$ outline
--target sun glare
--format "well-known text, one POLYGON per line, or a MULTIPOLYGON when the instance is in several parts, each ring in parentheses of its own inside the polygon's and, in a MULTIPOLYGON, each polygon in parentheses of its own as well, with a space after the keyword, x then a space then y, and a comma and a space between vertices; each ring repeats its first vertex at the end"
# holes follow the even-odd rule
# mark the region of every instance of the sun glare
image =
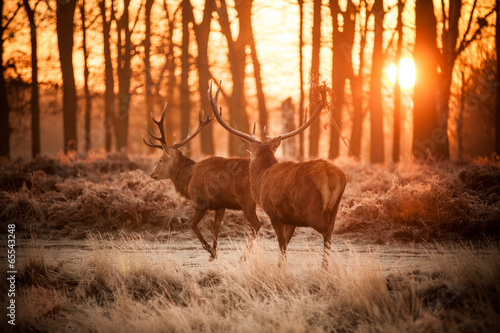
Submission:
MULTIPOLYGON (((416 72, 415 71, 415 66, 413 60, 409 58, 404 58, 399 61, 400 71, 399 76, 400 86, 404 89, 409 89, 414 85, 416 72)), ((387 69, 387 76, 391 84, 395 84, 396 80, 397 71, 397 67, 395 64, 391 64, 387 69)))

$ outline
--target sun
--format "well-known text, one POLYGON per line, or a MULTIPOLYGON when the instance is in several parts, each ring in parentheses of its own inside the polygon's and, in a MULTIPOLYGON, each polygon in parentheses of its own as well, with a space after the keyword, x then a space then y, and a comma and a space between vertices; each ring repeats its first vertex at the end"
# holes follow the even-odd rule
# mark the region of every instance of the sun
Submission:
MULTIPOLYGON (((400 71, 399 76, 400 86, 404 89, 408 89, 414 86, 416 74, 415 69, 415 65, 412 59, 408 58, 402 58, 399 63, 400 71)), ((395 84, 397 72, 397 67, 395 64, 391 64, 387 69, 387 76, 391 84, 395 84)))

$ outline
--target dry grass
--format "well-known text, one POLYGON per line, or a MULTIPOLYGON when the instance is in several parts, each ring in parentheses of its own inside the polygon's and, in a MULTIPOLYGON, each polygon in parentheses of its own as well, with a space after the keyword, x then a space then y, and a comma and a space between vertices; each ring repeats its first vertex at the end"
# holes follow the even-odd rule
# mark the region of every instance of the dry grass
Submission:
MULTIPOLYGON (((500 251, 497 243, 443 249, 429 253, 434 266, 422 271, 385 270, 375 257, 360 256, 354 248, 350 250, 348 256, 333 254, 329 271, 320 270, 318 262, 312 264, 306 255, 301 265, 289 265, 282 270, 257 246, 248 261, 219 260, 198 269, 186 268, 175 254, 160 249, 157 244, 138 237, 123 237, 118 241, 113 237, 90 237, 90 256, 78 261, 51 257, 39 241, 25 246, 31 250, 21 260, 19 270, 17 331, 138 332, 352 332, 494 332, 500 330, 500 251)), ((241 253, 234 253, 233 257, 238 258, 241 253)))
MULTIPOLYGON (((0 220, 18 224, 18 231, 28 233, 34 226, 37 231, 54 237, 84 238, 88 232, 131 231, 159 237, 161 233, 178 230, 182 231, 191 229, 188 222, 193 214, 193 205, 178 195, 169 181, 154 181, 148 176, 157 157, 150 156, 137 156, 130 159, 123 155, 91 155, 85 158, 62 155, 56 159, 40 158, 30 162, 15 161, 0 167, 0 220)), ((345 159, 334 162, 347 172, 349 180, 341 204, 335 232, 380 243, 394 240, 415 242, 437 240, 482 238, 485 234, 496 238, 500 233, 500 164, 492 161, 482 161, 467 165, 457 165, 453 163, 382 165, 368 165, 345 159)), ((248 232, 243 214, 229 211, 226 215, 221 235, 240 236, 248 232)), ((261 234, 267 236, 274 235, 266 214, 258 212, 264 224, 261 234)))

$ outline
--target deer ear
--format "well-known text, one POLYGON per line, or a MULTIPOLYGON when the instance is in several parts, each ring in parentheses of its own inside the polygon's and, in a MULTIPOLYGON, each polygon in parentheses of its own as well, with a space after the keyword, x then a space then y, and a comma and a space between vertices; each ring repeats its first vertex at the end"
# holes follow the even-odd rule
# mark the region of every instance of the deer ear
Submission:
POLYGON ((281 143, 281 137, 277 137, 272 144, 272 148, 274 153, 276 152, 281 143))
POLYGON ((250 153, 254 152, 253 151, 253 144, 250 142, 242 138, 240 138, 241 141, 245 150, 246 150, 250 153))

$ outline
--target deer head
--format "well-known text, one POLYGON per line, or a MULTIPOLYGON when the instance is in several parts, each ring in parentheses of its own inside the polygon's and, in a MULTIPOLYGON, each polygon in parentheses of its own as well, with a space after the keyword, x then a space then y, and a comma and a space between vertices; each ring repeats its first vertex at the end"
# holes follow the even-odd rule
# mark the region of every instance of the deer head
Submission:
POLYGON ((189 128, 187 137, 178 143, 176 143, 175 133, 174 136, 174 144, 170 146, 167 145, 165 137, 164 126, 164 122, 167 105, 166 102, 161 117, 159 121, 155 119, 151 112, 151 117, 158 128, 160 132, 160 136, 154 135, 149 128, 147 121, 146 123, 146 127, 149 134, 149 142, 147 142, 143 135, 143 140, 145 144, 151 147, 158 148, 163 150, 163 155, 155 166, 154 170, 151 174, 152 178, 157 180, 162 179, 172 178, 174 169, 176 169, 182 159, 183 155, 179 148, 183 146, 195 137, 213 118, 205 114, 201 108, 199 111, 199 125, 195 132, 191 135, 191 128, 189 128), (152 139, 159 141, 161 144, 155 144, 152 139))
POLYGON ((256 156, 274 155, 274 154, 280 145, 282 140, 295 136, 306 129, 319 115, 326 103, 326 94, 328 90, 326 85, 316 87, 320 92, 322 97, 320 102, 316 104, 314 111, 309 119, 307 119, 307 108, 306 110, 304 119, 302 125, 298 128, 288 133, 286 127, 284 133, 275 137, 270 137, 265 126, 264 129, 266 135, 267 141, 263 142, 257 140, 255 135, 256 129, 256 124, 254 123, 253 131, 252 135, 241 132, 227 124, 222 118, 222 108, 219 108, 217 102, 221 84, 221 80, 220 82, 214 98, 212 94, 212 81, 210 84, 208 95, 214 115, 217 120, 227 131, 240 137, 245 149, 250 153, 252 162, 256 156))

